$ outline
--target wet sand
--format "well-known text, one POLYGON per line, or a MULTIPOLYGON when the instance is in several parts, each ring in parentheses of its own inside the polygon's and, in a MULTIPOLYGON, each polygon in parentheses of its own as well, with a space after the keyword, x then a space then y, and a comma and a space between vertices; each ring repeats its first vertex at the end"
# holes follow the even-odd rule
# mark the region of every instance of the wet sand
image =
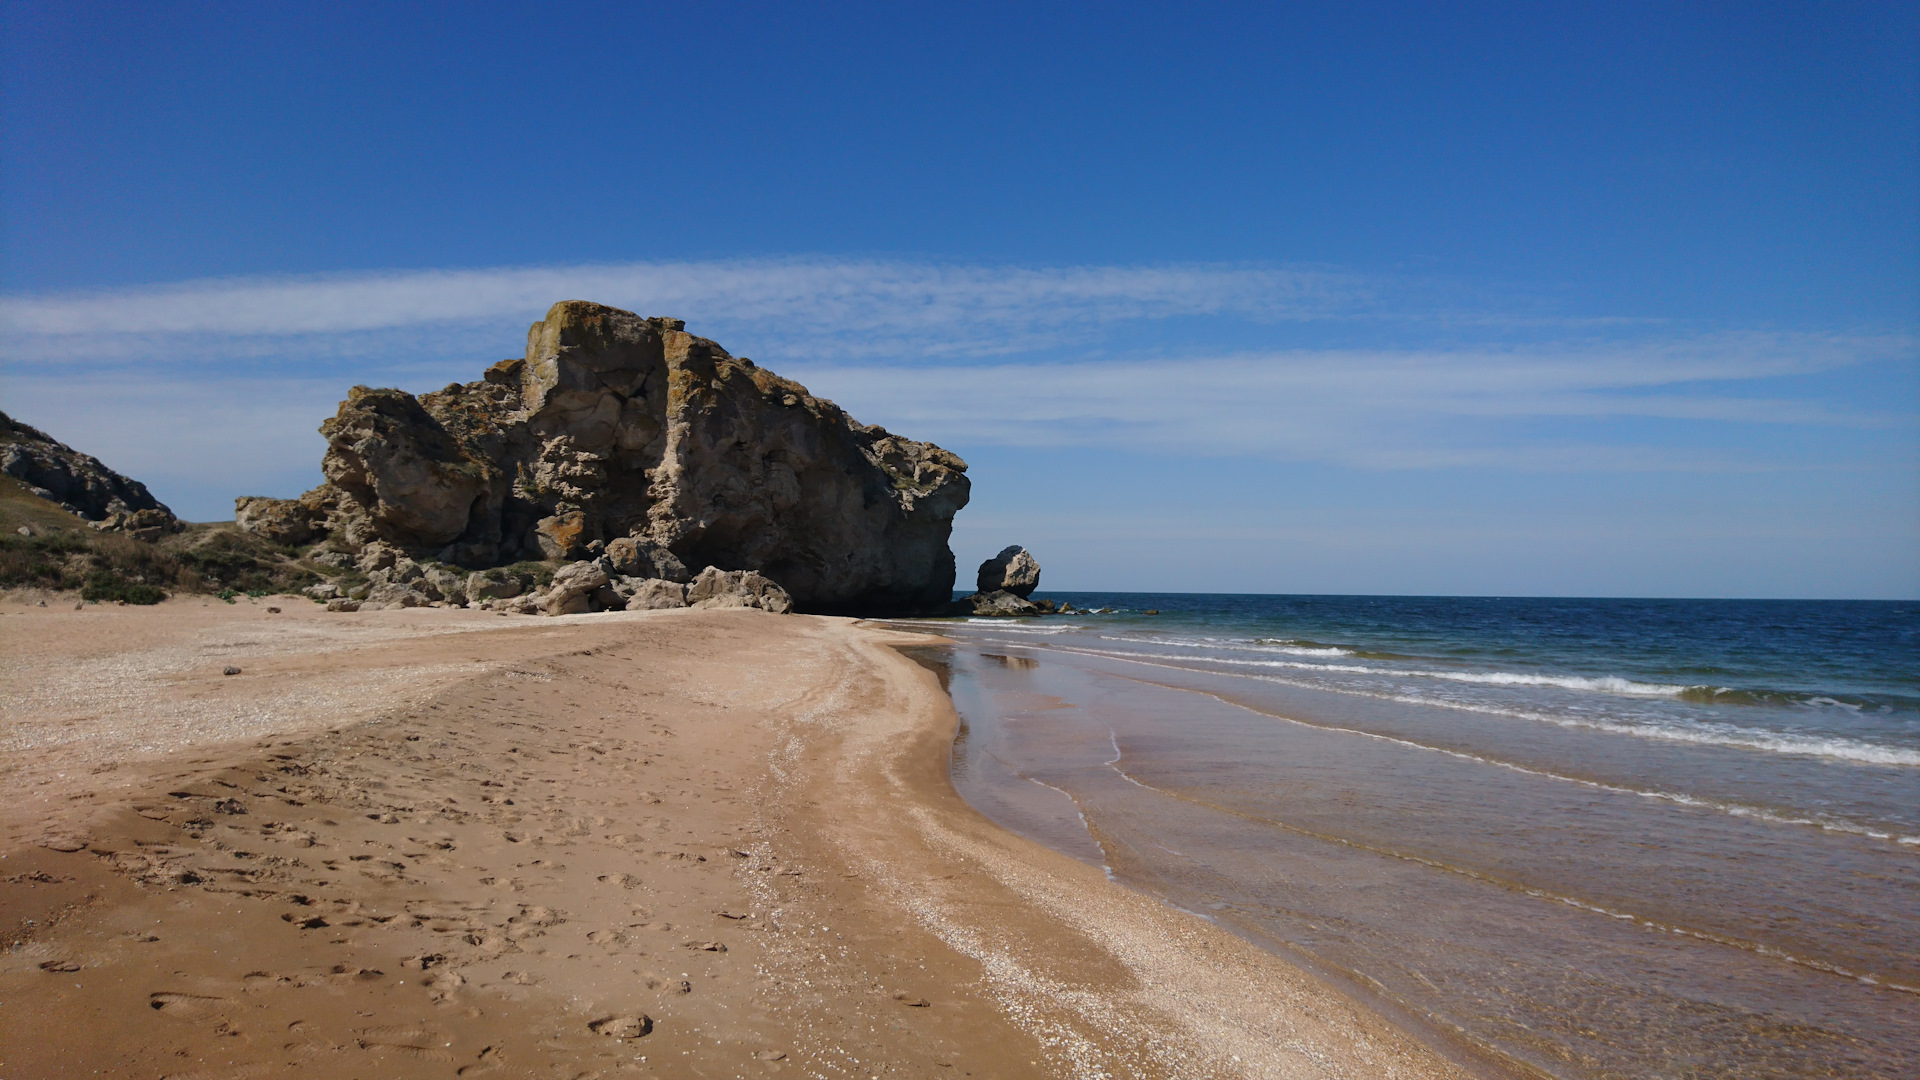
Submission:
POLYGON ((934 640, 842 620, 735 611, 623 613, 540 619, 440 610, 334 614, 287 598, 234 605, 179 599, 150 609, 0 604, 0 782, 0 1077, 822 1076, 1444 1077, 1459 1071, 1332 989, 1213 924, 1106 881, 1101 870, 1003 831, 956 796, 947 772, 956 716, 935 675, 896 650, 934 640))

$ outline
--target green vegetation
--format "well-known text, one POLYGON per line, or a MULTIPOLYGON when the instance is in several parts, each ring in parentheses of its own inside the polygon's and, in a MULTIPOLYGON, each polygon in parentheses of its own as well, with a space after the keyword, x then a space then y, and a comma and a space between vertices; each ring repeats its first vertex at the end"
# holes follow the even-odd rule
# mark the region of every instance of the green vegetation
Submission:
POLYGON ((550 584, 557 567, 551 562, 529 560, 487 570, 485 574, 490 580, 505 581, 511 578, 516 578, 524 584, 531 583, 531 587, 543 588, 550 584))
POLYGON ((246 593, 255 597, 295 591, 321 578, 294 559, 291 552, 240 532, 232 523, 188 525, 184 531, 151 544, 122 534, 94 530, 85 520, 32 493, 11 476, 0 476, 0 588, 37 588, 80 593, 83 599, 98 602, 157 603, 171 593, 246 593))
POLYGON ((118 576, 112 570, 96 570, 89 574, 81 590, 82 600, 97 602, 116 601, 138 605, 148 605, 157 604, 168 596, 162 589, 145 583, 129 582, 118 576))

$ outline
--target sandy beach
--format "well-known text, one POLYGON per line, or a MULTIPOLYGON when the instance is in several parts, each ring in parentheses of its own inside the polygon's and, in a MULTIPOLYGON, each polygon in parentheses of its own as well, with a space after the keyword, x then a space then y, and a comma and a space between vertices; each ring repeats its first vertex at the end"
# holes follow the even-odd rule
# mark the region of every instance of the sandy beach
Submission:
POLYGON ((929 640, 843 619, 693 610, 532 619, 436 609, 340 615, 287 598, 237 603, 184 598, 152 608, 5 605, 4 817, 0 819, 0 1076, 248 1077, 601 1076, 1453 1076, 1456 1069, 1337 993, 1214 925, 1107 882, 1100 871, 998 829, 957 798, 946 773, 955 715, 935 676, 894 648, 929 640))

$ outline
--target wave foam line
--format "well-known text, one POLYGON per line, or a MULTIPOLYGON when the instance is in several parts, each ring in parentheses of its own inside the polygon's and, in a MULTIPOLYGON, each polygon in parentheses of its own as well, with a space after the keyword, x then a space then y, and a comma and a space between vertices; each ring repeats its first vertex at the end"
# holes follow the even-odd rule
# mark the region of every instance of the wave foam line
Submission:
POLYGON ((1354 656, 1353 650, 1335 646, 1307 646, 1257 641, 1251 643, 1233 640, 1203 639, 1199 641, 1188 641, 1160 638, 1133 638, 1110 635, 1100 635, 1103 640, 1131 643, 1142 643, 1184 648, 1223 648, 1250 651, 1277 652, 1290 655, 1307 656, 1354 656))
POLYGON ((1456 758, 1532 776, 1617 794, 1629 795, 1781 825, 1809 827, 1920 848, 1920 835, 1901 835, 1841 818, 1785 815, 1764 807, 1659 790, 1634 788, 1538 769, 1512 762, 1354 728, 1305 721, 1254 707, 1213 692, 1140 679, 1134 680, 1165 689, 1198 694, 1263 717, 1326 732, 1351 735, 1456 758))
MULTIPOLYGON (((1670 792, 1633 788, 1537 769, 1502 760, 1354 728, 1305 721, 1256 708, 1211 691, 1141 679, 1134 680, 1152 686, 1209 697, 1224 704, 1270 718, 1321 731, 1352 735, 1462 759, 1526 774, 1620 794, 1629 794, 1776 824, 1814 827, 1827 831, 1892 841, 1903 846, 1920 848, 1920 835, 1900 835, 1841 818, 1787 816, 1766 808, 1670 792)), ((1263 680, 1310 689, 1323 689, 1312 684, 1272 677, 1252 676, 1263 680)), ((1364 695, 1406 703, 1431 704, 1422 700, 1381 695, 1364 695)), ((1179 665, 1135 661, 1140 664, 1172 670, 1193 671, 1179 665)), ((1110 655, 1092 650, 1063 650, 1103 656, 1110 655)))
POLYGON ((1110 767, 1138 786, 1164 796, 1302 836, 1416 864, 1535 898, 1554 902, 1658 931, 1737 949, 1815 971, 1913 995, 1920 995, 1920 987, 1903 984, 1870 972, 1861 972, 1827 961, 1806 957, 1760 942, 1676 924, 1610 908, 1574 897, 1529 886, 1478 870, 1447 863, 1433 858, 1325 833, 1212 802, 1190 794, 1149 784, 1127 774, 1113 762, 1110 767))
MULTIPOLYGON (((1837 736, 1816 737, 1779 732, 1767 732, 1723 724, 1702 723, 1695 729, 1609 719, 1554 715, 1527 710, 1509 709, 1409 694, 1388 693, 1305 682, 1273 676, 1249 675, 1245 677, 1303 688, 1406 704, 1454 709, 1579 729, 1596 730, 1650 739, 1827 758, 1862 764, 1920 767, 1920 751, 1885 746, 1837 736)), ((1205 670, 1154 660, 1187 660, 1191 657, 1055 646, 1063 651, 1209 675, 1205 670)), ((1352 666, 1293 664, 1287 666, 1311 670, 1364 670, 1352 666)))
MULTIPOLYGON (((1698 688, 1686 685, 1645 683, 1616 676, 1591 677, 1542 675, 1506 672, 1457 672, 1417 669, 1387 669, 1354 664, 1319 664, 1296 661, 1243 659, 1224 657, 1207 657, 1208 662, 1242 666, 1273 667, 1374 675, 1388 677, 1417 677, 1472 684, 1526 687, 1548 687, 1642 697, 1674 697, 1698 688)), ((1130 639, 1103 636, 1104 640, 1125 641, 1130 639)))

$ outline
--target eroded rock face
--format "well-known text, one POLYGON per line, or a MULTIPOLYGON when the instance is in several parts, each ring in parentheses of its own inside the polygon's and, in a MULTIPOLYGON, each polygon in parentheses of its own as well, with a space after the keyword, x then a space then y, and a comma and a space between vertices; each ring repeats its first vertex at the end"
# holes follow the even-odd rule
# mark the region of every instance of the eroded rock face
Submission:
POLYGON ((483 378, 420 396, 356 386, 324 426, 326 483, 296 500, 240 499, 241 526, 277 538, 324 538, 356 550, 376 543, 476 570, 524 559, 588 559, 605 551, 613 576, 687 580, 706 567, 757 572, 782 584, 800 610, 848 613, 928 611, 948 602, 955 564, 947 544, 954 514, 969 501, 965 462, 946 450, 864 425, 802 387, 687 331, 681 319, 643 319, 630 311, 568 299, 528 331, 526 357, 494 363, 483 378))
POLYGON ((297 500, 283 500, 260 497, 242 497, 236 500, 236 522, 240 528, 275 543, 291 546, 306 544, 314 538, 314 514, 297 500))
POLYGON ((35 493, 103 529, 125 532, 140 539, 153 540, 183 527, 171 510, 152 496, 144 484, 117 473, 92 456, 83 454, 39 431, 0 413, 0 470, 17 479, 35 493))
POLYGON ((948 602, 956 570, 948 544, 953 516, 969 499, 965 463, 948 451, 860 424, 838 407, 686 330, 679 319, 649 318, 581 300, 558 303, 529 332, 526 357, 493 365, 483 379, 421 396, 357 387, 321 430, 330 444, 322 464, 328 482, 298 500, 246 499, 242 526, 291 537, 305 521, 310 535, 356 548, 377 542, 475 570, 524 559, 588 559, 604 551, 613 576, 688 581, 695 569, 754 570, 784 587, 801 611, 875 613, 930 611, 948 602))
POLYGON ((1041 571, 1038 563, 1026 549, 1018 545, 1010 545, 980 565, 977 576, 977 591, 983 595, 1003 591, 1023 599, 1028 597, 1037 589, 1041 571))

